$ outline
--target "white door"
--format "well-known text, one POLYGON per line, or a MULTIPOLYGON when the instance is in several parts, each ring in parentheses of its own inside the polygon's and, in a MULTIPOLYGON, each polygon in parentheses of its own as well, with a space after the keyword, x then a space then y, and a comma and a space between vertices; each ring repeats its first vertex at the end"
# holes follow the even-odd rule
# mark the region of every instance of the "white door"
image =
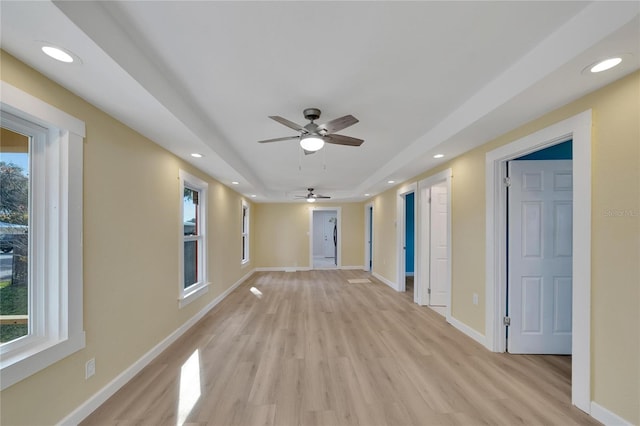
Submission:
POLYGON ((325 258, 335 258, 334 230, 334 223, 336 216, 336 212, 325 212, 323 217, 324 229, 323 235, 324 255, 325 258))
POLYGON ((445 182, 431 187, 430 222, 430 292, 429 305, 434 306, 446 306, 448 298, 447 296, 448 268, 447 221, 447 190, 445 182))
POLYGON ((551 160, 547 161, 509 161, 510 185, 508 189, 508 315, 510 319, 507 345, 509 353, 548 354, 571 354, 572 333, 572 160, 551 160))

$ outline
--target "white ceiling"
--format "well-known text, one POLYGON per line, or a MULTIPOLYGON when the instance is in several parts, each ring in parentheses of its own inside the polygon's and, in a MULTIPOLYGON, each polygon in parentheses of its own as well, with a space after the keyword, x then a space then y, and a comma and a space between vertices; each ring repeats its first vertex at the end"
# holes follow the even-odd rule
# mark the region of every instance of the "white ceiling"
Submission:
POLYGON ((293 194, 305 194, 307 186, 340 201, 360 200, 389 188, 388 180, 403 181, 564 104, 640 68, 640 2, 478 2, 372 2, 168 1, 16 2, 3 0, 0 4, 2 48, 55 81, 226 184, 241 182, 233 188, 246 195, 257 194, 256 201, 293 201, 293 194), (323 111, 320 123, 351 113, 361 121, 339 133, 366 140, 362 147, 328 145, 315 155, 303 156, 296 141, 258 144, 259 140, 297 134, 267 117, 272 114, 305 125, 302 109, 315 106, 323 111), (42 40, 65 48, 81 58, 81 63, 62 64, 40 53, 42 40), (589 64, 613 54, 625 54, 622 66, 598 75, 580 72, 589 64), (191 158, 192 151, 204 154, 202 159, 191 158), (435 153, 446 154, 442 160, 432 159, 435 153))

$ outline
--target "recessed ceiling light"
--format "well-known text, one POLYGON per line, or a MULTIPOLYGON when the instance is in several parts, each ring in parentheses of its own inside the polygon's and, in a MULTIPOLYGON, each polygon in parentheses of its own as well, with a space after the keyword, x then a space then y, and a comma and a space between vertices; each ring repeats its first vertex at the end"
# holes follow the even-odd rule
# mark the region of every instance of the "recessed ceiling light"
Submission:
POLYGON ((388 184, 392 184, 396 182, 393 180, 388 180, 387 182, 388 184))
POLYGON ((252 194, 251 197, 252 198, 256 198, 257 197, 256 194, 252 194))
POLYGON ((234 185, 238 185, 240 183, 236 181, 234 181, 230 182, 234 185))
POLYGON ((432 157, 436 159, 442 158, 445 156, 442 154, 436 154, 432 157))
POLYGON ((609 58, 601 61, 590 67, 590 71, 593 73, 597 73, 608 70, 618 65, 622 62, 622 58, 618 57, 612 57, 614 58, 609 58))
POLYGON ((71 63, 74 62, 74 58, 71 54, 60 48, 52 46, 46 45, 41 48, 44 53, 50 57, 59 61, 67 63, 71 63))
POLYGON ((371 195, 369 193, 365 193, 365 194, 363 195, 367 197, 371 195))
POLYGON ((196 153, 191 153, 190 155, 195 158, 202 158, 203 156, 202 154, 196 153))

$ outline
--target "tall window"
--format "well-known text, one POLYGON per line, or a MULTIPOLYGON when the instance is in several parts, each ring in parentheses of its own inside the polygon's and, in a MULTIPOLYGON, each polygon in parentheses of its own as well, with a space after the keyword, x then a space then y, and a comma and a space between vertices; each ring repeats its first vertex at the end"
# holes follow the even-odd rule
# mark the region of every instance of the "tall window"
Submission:
POLYGON ((82 234, 83 153, 84 123, 4 82, 0 82, 0 89, 3 95, 1 103, 0 173, 0 389, 4 389, 60 360, 85 346, 85 334, 83 329, 82 234))
POLYGON ((29 304, 30 295, 29 274, 29 239, 30 157, 31 135, 20 134, 2 126, 0 138, 0 281, 0 344, 18 339, 29 334, 29 304))
POLYGON ((208 187, 207 183, 188 173, 180 170, 181 192, 181 218, 180 227, 182 238, 180 249, 181 270, 179 300, 182 307, 208 290, 206 246, 206 227, 207 209, 206 196, 208 187))
POLYGON ((249 206, 243 199, 242 204, 242 256, 241 260, 243 264, 249 262, 249 206))

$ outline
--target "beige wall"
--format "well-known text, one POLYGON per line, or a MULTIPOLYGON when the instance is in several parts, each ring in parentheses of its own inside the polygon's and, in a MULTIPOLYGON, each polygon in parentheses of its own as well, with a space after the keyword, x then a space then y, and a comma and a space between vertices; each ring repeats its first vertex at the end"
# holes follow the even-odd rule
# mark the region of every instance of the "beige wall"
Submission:
MULTIPOLYGON (((452 172, 452 316, 482 334, 485 330, 485 169, 485 154, 489 151, 589 109, 593 109, 592 155, 592 355, 592 400, 634 424, 640 423, 640 163, 640 72, 637 72, 565 106, 402 184, 418 181, 450 167, 452 172), (480 302, 476 307, 472 302, 473 293, 480 295, 480 302)), ((396 236, 394 231, 396 187, 374 198, 375 250, 374 271, 395 283, 396 236)))
POLYGON ((360 203, 319 203, 312 205, 305 202, 299 203, 265 203, 255 204, 255 218, 254 237, 256 258, 254 267, 276 268, 291 267, 305 268, 309 267, 310 253, 309 237, 310 227, 310 209, 318 207, 340 207, 342 218, 341 233, 342 245, 341 249, 342 267, 357 266, 362 267, 364 263, 364 205, 360 203))
POLYGON ((241 268, 241 195, 200 172, 160 147, 3 52, 0 71, 3 80, 84 121, 87 135, 84 147, 84 325, 86 333, 86 348, 2 391, 0 423, 8 425, 52 424, 61 420, 150 350, 253 268, 252 263, 241 268), (178 309, 178 249, 180 242, 180 193, 178 175, 180 167, 209 183, 209 275, 212 285, 208 293, 182 309, 178 309), (84 365, 91 357, 96 359, 96 375, 88 380, 84 379, 84 365))

